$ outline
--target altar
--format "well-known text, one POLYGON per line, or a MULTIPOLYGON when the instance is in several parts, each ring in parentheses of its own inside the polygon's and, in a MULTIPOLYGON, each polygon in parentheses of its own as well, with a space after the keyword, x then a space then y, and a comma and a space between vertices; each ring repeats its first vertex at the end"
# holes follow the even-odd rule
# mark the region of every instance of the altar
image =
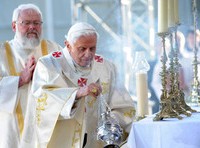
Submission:
POLYGON ((176 118, 167 118, 161 121, 153 121, 154 116, 156 115, 151 115, 144 119, 139 121, 132 124, 132 128, 128 139, 127 144, 129 148, 200 148, 200 114, 199 112, 197 113, 192 113, 192 116, 190 117, 183 116, 183 120, 179 120, 176 118))

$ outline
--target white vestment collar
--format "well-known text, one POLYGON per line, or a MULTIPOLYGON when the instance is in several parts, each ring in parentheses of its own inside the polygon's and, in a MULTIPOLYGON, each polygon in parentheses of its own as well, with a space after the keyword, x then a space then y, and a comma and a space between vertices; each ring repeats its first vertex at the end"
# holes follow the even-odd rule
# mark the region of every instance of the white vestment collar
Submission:
POLYGON ((100 76, 98 72, 99 70, 101 71, 102 64, 98 64, 97 62, 93 61, 93 63, 92 63, 90 72, 86 75, 82 75, 82 72, 81 74, 79 70, 78 72, 73 62, 72 58, 69 53, 66 47, 62 49, 62 51, 64 59, 62 58, 56 62, 58 62, 59 61, 63 74, 67 76, 69 78, 76 84, 77 84, 77 80, 81 78, 81 77, 89 79, 88 80, 88 84, 92 82, 96 82, 99 78, 99 76, 100 76), (67 62, 71 69, 71 70, 66 67, 65 65, 66 63, 64 62, 67 62), (65 61, 66 60, 68 61, 65 61))

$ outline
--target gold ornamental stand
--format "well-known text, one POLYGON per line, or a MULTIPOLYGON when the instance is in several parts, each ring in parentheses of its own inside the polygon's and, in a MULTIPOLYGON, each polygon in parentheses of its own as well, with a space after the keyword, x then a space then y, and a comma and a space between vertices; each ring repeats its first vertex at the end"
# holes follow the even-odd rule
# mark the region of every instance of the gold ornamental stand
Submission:
POLYGON ((162 68, 161 66, 162 70, 160 73, 162 84, 162 92, 160 100, 160 104, 161 108, 159 113, 157 113, 153 120, 156 121, 162 120, 164 118, 178 118, 179 120, 183 118, 183 117, 178 114, 173 108, 172 106, 172 102, 171 97, 169 97, 167 90, 167 73, 167 65, 166 67, 167 58, 165 46, 165 39, 168 35, 168 33, 166 32, 163 33, 162 33, 157 34, 161 37, 163 46, 163 55, 161 56, 162 68))
POLYGON ((196 46, 196 36, 197 20, 197 13, 196 0, 193 0, 193 9, 194 25, 194 43, 195 43, 193 51, 194 52, 193 63, 192 61, 194 75, 193 77, 192 88, 190 96, 190 102, 191 106, 199 106, 200 104, 200 91, 199 86, 200 84, 198 78, 198 65, 199 63, 197 59, 197 54, 198 50, 196 46))
POLYGON ((180 88, 179 75, 179 70, 181 66, 181 64, 179 62, 178 53, 179 55, 179 50, 177 38, 177 27, 181 24, 176 24, 178 25, 174 27, 175 39, 175 46, 174 50, 175 52, 174 57, 175 73, 175 79, 174 84, 175 88, 175 92, 177 92, 177 100, 178 104, 183 111, 184 111, 183 115, 184 114, 187 116, 191 116, 192 111, 193 112, 196 112, 196 110, 193 110, 190 106, 186 104, 185 99, 185 95, 181 87, 180 88))
POLYGON ((178 47, 174 48, 173 36, 173 34, 175 38, 176 36, 176 30, 177 26, 174 26, 169 28, 170 37, 170 41, 171 49, 169 55, 170 62, 169 65, 170 66, 169 68, 170 86, 169 95, 169 99, 170 99, 172 104, 172 108, 180 115, 181 114, 183 114, 187 116, 191 116, 191 113, 187 112, 182 106, 181 108, 180 102, 181 104, 184 100, 184 97, 183 100, 180 96, 179 85, 179 69, 181 66, 179 62, 178 61, 178 57, 177 53, 178 47), (175 36, 174 34, 175 32, 175 36))

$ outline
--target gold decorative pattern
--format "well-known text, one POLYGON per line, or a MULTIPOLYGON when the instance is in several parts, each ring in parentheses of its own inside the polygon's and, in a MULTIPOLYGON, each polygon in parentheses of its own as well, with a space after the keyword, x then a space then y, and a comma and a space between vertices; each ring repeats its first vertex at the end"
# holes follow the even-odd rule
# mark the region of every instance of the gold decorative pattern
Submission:
POLYGON ((48 54, 47 45, 46 40, 42 40, 41 42, 41 46, 42 54, 43 56, 48 54))
POLYGON ((36 113, 36 117, 37 123, 39 126, 41 122, 41 112, 45 110, 45 106, 47 106, 47 94, 45 93, 43 93, 41 97, 37 99, 36 113))
POLYGON ((96 102, 96 98, 94 97, 93 96, 91 100, 87 102, 88 106, 88 107, 92 108, 95 102, 96 102))
POLYGON ((81 123, 80 125, 77 121, 76 126, 76 127, 72 141, 72 148, 76 148, 76 145, 80 140, 82 128, 81 123))
POLYGON ((101 82, 102 90, 102 94, 104 94, 108 93, 109 87, 109 83, 103 82, 101 82))
POLYGON ((124 116, 127 117, 133 118, 132 117, 134 116, 135 112, 135 110, 133 109, 128 110, 130 111, 124 112, 124 116))
MULTIPOLYGON (((6 50, 6 55, 8 62, 9 67, 10 75, 14 76, 18 76, 21 74, 17 72, 15 68, 13 57, 11 50, 11 48, 8 41, 7 40, 4 44, 4 46, 6 50)), ((20 137, 23 131, 24 123, 24 118, 22 113, 22 109, 20 103, 20 98, 16 109, 16 114, 18 122, 19 129, 20 133, 20 137)), ((42 40, 41 44, 41 48, 42 52, 41 50, 43 56, 48 54, 47 45, 46 41, 44 40, 42 40)))
POLYGON ((54 85, 49 85, 47 86, 43 86, 43 89, 45 89, 49 91, 52 91, 59 88, 58 86, 54 85))
POLYGON ((8 62, 10 73, 11 75, 16 76, 18 75, 15 68, 14 63, 13 56, 11 52, 11 48, 7 40, 4 44, 6 51, 6 56, 8 60, 8 62))
MULTIPOLYGON (((15 76, 19 76, 19 73, 17 73, 15 68, 14 63, 13 57, 11 52, 11 48, 7 40, 4 44, 6 51, 6 56, 8 60, 9 69, 10 73, 10 75, 15 76)), ((22 113, 22 109, 20 103, 20 98, 16 109, 16 114, 18 122, 19 129, 20 133, 20 137, 22 135, 24 124, 24 118, 22 113)))

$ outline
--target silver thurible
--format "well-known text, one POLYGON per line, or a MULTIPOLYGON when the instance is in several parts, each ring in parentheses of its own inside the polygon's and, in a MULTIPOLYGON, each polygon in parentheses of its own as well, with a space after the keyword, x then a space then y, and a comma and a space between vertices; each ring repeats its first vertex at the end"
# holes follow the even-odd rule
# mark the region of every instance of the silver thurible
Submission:
POLYGON ((103 141, 105 144, 104 148, 120 148, 119 144, 120 144, 122 137, 123 131, 119 123, 116 119, 114 115, 111 113, 111 109, 110 108, 105 100, 105 96, 107 95, 100 94, 100 95, 98 98, 98 118, 97 135, 97 139, 103 141))

